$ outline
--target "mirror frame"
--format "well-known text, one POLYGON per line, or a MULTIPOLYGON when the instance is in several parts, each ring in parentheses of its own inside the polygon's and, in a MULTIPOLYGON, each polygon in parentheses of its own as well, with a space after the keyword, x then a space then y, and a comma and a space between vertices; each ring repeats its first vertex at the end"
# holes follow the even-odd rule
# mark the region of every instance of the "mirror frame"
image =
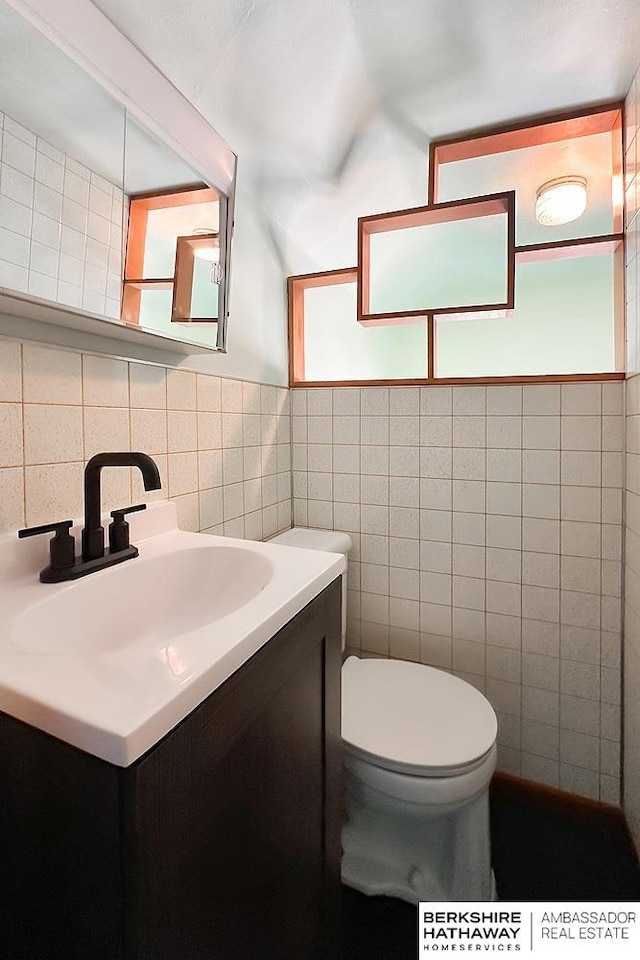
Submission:
MULTIPOLYGON (((231 239, 233 233, 237 160, 236 154, 193 105, 117 28, 90 0, 5 0, 5 2, 96 80, 134 119, 182 158, 207 184, 226 197, 226 204, 221 204, 220 231, 225 281, 220 306, 216 350, 226 352, 229 305, 231 239)), ((146 330, 152 339, 165 347, 171 340, 146 330)), ((105 317, 104 335, 109 337, 109 328, 117 328, 117 324, 105 317)))

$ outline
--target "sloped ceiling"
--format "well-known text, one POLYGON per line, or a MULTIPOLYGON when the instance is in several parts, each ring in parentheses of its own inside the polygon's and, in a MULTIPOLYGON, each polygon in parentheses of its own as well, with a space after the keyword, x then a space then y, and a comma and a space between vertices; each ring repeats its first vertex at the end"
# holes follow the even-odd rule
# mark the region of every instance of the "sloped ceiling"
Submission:
POLYGON ((179 87, 238 153, 240 186, 254 195, 263 212, 265 223, 287 273, 349 265, 355 261, 355 216, 426 202, 426 147, 431 138, 540 113, 625 96, 640 55, 640 2, 634 0, 284 0, 93 0, 100 9, 179 87))

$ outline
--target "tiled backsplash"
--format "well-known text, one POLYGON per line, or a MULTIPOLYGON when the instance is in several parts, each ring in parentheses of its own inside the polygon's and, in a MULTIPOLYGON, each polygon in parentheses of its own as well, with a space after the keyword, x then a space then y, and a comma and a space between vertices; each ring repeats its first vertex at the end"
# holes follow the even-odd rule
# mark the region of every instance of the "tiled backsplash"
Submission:
POLYGON ((348 644, 357 652, 419 661, 455 672, 485 691, 499 715, 500 768, 616 803, 619 798, 620 652, 623 384, 613 382, 510 386, 296 389, 292 397, 294 523, 348 531, 353 535, 354 552, 349 565, 348 644))
POLYGON ((122 272, 123 196, 121 189, 54 147, 6 115, 0 114, 0 286, 102 315, 119 317, 122 272))
POLYGON ((638 256, 640 237, 640 216, 638 212, 640 180, 637 176, 640 146, 637 134, 640 117, 640 70, 635 77, 625 104, 626 232, 626 295, 627 367, 629 379, 626 385, 626 451, 625 538, 624 696, 624 807, 639 850, 640 848, 640 686, 640 375, 640 309, 638 296, 640 260, 638 256))
POLYGON ((158 462, 164 489, 157 494, 144 494, 138 470, 111 467, 103 473, 103 510, 110 510, 154 497, 167 495, 177 503, 180 524, 184 529, 262 539, 288 528, 291 524, 289 395, 286 389, 62 350, 0 339, 0 531, 82 515, 82 471, 87 458, 101 450, 143 450, 158 462))

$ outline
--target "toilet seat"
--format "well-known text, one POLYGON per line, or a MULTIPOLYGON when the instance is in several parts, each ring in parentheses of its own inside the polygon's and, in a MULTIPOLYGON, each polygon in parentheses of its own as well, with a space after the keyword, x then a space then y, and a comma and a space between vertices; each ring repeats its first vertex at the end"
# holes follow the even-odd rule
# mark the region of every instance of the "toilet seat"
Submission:
POLYGON ((397 813, 399 801, 405 810, 409 807, 421 808, 428 807, 434 812, 448 810, 467 803, 487 789, 496 767, 497 759, 497 748, 495 743, 487 754, 473 767, 446 776, 410 775, 387 769, 362 758, 351 752, 346 752, 343 758, 345 771, 358 785, 350 788, 358 796, 364 787, 370 802, 377 807, 386 806, 391 813, 397 813))
POLYGON ((411 778, 456 778, 488 766, 497 735, 497 720, 492 707, 482 694, 465 681, 435 668, 405 661, 349 657, 343 665, 342 680, 343 702, 342 737, 347 756, 385 770, 407 775, 411 778))

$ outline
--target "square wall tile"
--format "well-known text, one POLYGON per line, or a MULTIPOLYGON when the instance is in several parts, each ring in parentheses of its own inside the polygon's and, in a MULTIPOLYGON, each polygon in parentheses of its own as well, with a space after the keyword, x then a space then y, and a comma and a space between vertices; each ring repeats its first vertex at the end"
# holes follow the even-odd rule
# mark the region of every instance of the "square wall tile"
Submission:
POLYGON ((420 414, 424 416, 451 416, 453 407, 452 396, 452 387, 448 386, 439 386, 435 387, 426 387, 420 388, 420 414))
POLYGON ((168 410, 167 415, 167 430, 168 452, 173 453, 193 451, 198 450, 198 418, 195 411, 188 411, 168 410))
POLYGON ((129 405, 129 375, 128 364, 124 361, 109 358, 90 355, 83 355, 83 402, 89 406, 125 407, 129 405))
POLYGON ((174 497, 196 491, 198 487, 198 459, 196 453, 187 452, 170 454, 168 458, 168 474, 169 496, 174 497))
MULTIPOLYGON (((243 382, 233 379, 222 378, 221 383, 221 408, 223 412, 230 413, 241 413, 243 409, 243 382)), ((264 413, 273 411, 265 409, 264 413)))
POLYGON ((83 462, 32 466, 25 468, 25 490, 26 522, 29 526, 50 522, 54 519, 75 519, 81 517, 83 505, 82 500, 83 462))
MULTIPOLYGON (((166 381, 167 385, 167 408, 177 410, 195 410, 197 405, 196 400, 196 374, 188 371, 184 371, 177 369, 169 369, 167 373, 166 381)), ((242 409, 240 399, 240 410, 242 409)))
POLYGON ((25 525, 25 509, 24 472, 22 467, 0 468, 0 487, 2 494, 0 501, 0 533, 12 532, 25 525))
POLYGON ((520 416, 522 413, 522 385, 516 385, 510 386, 506 385, 486 387, 486 411, 488 416, 520 416))
POLYGON ((88 459, 95 454, 104 451, 125 451, 130 449, 130 419, 128 410, 118 408, 84 407, 84 460, 88 459))
POLYGON ((23 346, 23 397, 25 402, 32 403, 63 404, 82 404, 82 371, 80 354, 43 347, 26 342, 23 346))
POLYGON ((139 408, 147 408, 166 409, 167 405, 166 371, 165 367, 139 363, 131 363, 129 367, 130 385, 130 402, 132 407, 139 408))
POLYGON ((9 467, 22 466, 24 459, 23 430, 23 409, 20 403, 0 403, 0 467, 9 467))
POLYGON ((527 450, 558 450, 560 446, 560 427, 561 421, 559 417, 543 416, 528 416, 523 419, 523 448, 527 450))
POLYGON ((453 386, 453 414, 457 416, 484 416, 486 412, 486 388, 483 386, 453 386))
POLYGON ((84 455, 83 440, 83 412, 81 407, 46 404, 24 404, 24 430, 25 436, 24 455, 26 464, 40 464, 77 461, 82 460, 84 455))
POLYGON ((590 383, 564 383, 561 387, 562 416, 599 416, 601 412, 601 383, 590 383))
MULTIPOLYGON (((201 374, 197 374, 196 381, 196 403, 198 411, 221 412, 221 382, 218 377, 201 374)), ((257 409, 248 412, 252 412, 259 413, 259 388, 257 394, 258 399, 257 404, 257 409)), ((245 387, 256 387, 257 385, 249 384, 245 384, 245 387)))
POLYGON ((524 450, 523 455, 523 480, 525 483, 556 484, 560 482, 560 456, 558 452, 549 450, 524 450))
POLYGON ((22 373, 21 344, 15 341, 0 339, 0 402, 20 402, 22 398, 22 373))

